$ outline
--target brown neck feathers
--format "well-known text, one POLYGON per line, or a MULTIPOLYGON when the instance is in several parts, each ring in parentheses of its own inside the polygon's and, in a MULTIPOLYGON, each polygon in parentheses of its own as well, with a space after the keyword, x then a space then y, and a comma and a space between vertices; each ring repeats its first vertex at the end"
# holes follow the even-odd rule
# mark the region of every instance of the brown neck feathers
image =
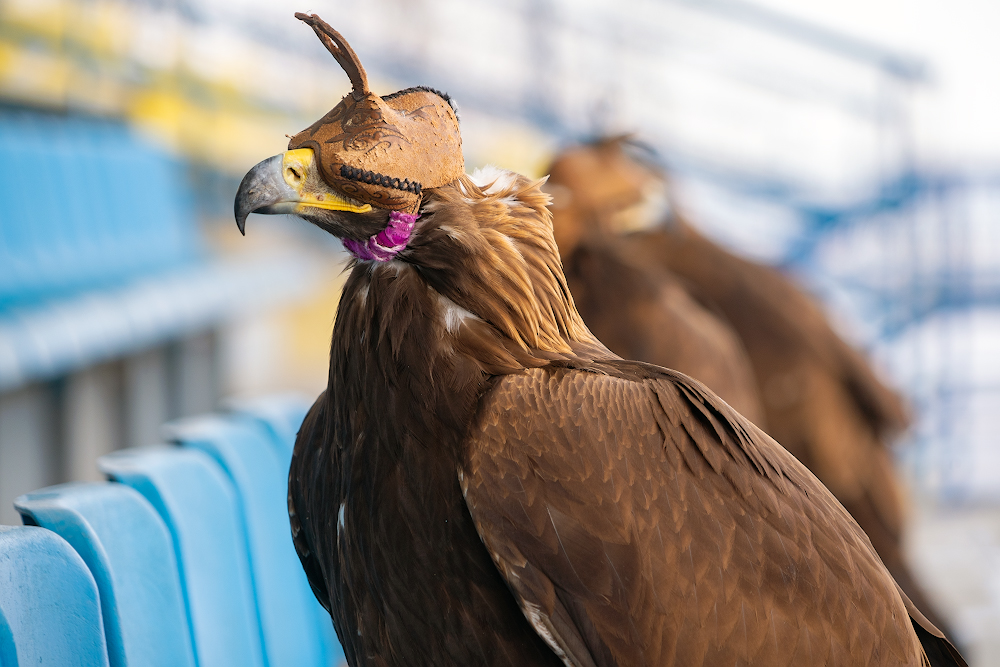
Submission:
POLYGON ((402 424, 433 441, 441 441, 441 429, 463 429, 488 378, 554 363, 570 364, 614 356, 587 331, 569 293, 552 235, 547 197, 536 183, 505 171, 492 184, 478 185, 466 176, 445 187, 429 191, 410 245, 392 263, 358 263, 345 286, 336 322, 331 357, 330 392, 343 423, 379 431, 378 440, 393 441, 393 430, 402 424))

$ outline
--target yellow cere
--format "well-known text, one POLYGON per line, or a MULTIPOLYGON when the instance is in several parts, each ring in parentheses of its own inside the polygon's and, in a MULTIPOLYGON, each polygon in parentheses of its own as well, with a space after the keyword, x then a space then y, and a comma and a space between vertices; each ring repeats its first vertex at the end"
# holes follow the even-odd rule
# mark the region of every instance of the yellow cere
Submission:
POLYGON ((285 182, 297 192, 301 198, 301 202, 296 208, 297 212, 307 208, 319 208, 331 210, 339 210, 358 213, 363 213, 373 210, 370 204, 354 204, 328 190, 318 194, 303 192, 302 188, 306 182, 310 171, 314 163, 314 151, 308 147, 286 151, 283 155, 282 164, 282 175, 285 182))

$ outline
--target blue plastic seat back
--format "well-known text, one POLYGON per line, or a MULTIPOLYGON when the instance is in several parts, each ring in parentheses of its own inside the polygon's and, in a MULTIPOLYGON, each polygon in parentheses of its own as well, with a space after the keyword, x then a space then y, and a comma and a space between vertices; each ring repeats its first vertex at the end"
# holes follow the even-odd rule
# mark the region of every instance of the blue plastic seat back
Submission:
MULTIPOLYGON (((297 435, 304 419, 315 400, 298 393, 292 392, 231 401, 229 405, 233 415, 249 418, 261 424, 271 433, 278 450, 281 461, 282 481, 283 489, 287 489, 287 475, 297 435)), ((329 613, 316 601, 311 589, 308 589, 314 614, 318 619, 321 629, 326 652, 328 656, 326 664, 346 664, 342 649, 335 633, 329 613)), ((287 499, 284 499, 282 512, 287 512, 287 499)))
POLYGON ((35 665, 72 665, 76 667, 108 667, 108 660, 97 587, 86 565, 73 548, 57 535, 43 528, 0 526, 0 665, 7 667, 35 665))
POLYGON ((236 495, 231 482, 215 462, 201 451, 172 447, 122 450, 98 459, 98 467, 112 478, 133 488, 146 498, 158 512, 170 532, 179 567, 193 633, 197 662, 202 667, 262 667, 264 663, 242 518, 236 495))
POLYGON ((290 462, 297 434, 306 415, 314 400, 297 393, 287 393, 233 401, 230 406, 234 414, 242 415, 258 421, 272 433, 275 442, 283 451, 286 473, 290 462))
POLYGON ((274 441, 274 434, 259 421, 242 415, 198 417, 167 425, 168 436, 185 446, 203 451, 217 461, 233 481, 242 507, 264 645, 270 667, 327 666, 344 661, 343 653, 334 635, 329 614, 317 603, 293 547, 287 511, 287 474, 289 462, 274 441))
POLYGON ((173 543, 165 524, 150 503, 132 488, 118 483, 70 483, 39 490, 20 497, 14 502, 25 522, 51 530, 66 540, 84 560, 98 585, 111 667, 195 667, 191 633, 173 543))

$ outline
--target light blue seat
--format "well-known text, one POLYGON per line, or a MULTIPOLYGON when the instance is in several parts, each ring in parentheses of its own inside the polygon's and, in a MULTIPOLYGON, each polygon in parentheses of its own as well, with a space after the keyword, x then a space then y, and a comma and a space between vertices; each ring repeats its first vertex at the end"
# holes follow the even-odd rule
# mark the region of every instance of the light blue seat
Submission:
MULTIPOLYGON (((319 666, 333 665, 345 660, 339 644, 336 640, 329 615, 316 601, 292 544, 287 509, 287 474, 290 456, 286 447, 275 442, 275 433, 261 421, 241 414, 224 416, 207 416, 175 422, 166 427, 167 436, 188 448, 198 449, 212 457, 226 472, 234 483, 242 508, 265 651, 270 667, 319 666)), ((275 406, 272 416, 279 422, 288 422, 289 417, 275 406)), ((293 408, 301 410, 301 402, 293 408)))
POLYGON ((273 434, 275 443, 286 450, 284 464, 287 472, 298 431, 307 413, 314 401, 300 394, 290 393, 272 395, 256 398, 231 401, 230 408, 233 413, 246 416, 260 422, 273 434))
POLYGON ((150 503, 132 488, 119 483, 70 483, 47 488, 21 496, 14 502, 25 522, 51 530, 65 539, 85 561, 98 586, 111 667, 195 667, 191 633, 173 543, 164 523, 150 503))
POLYGON ((98 466, 110 477, 135 489, 149 501, 164 521, 171 535, 180 570, 193 631, 198 667, 261 667, 265 664, 246 547, 247 541, 237 497, 231 481, 214 461, 201 451, 172 447, 121 450, 99 459, 98 466))
MULTIPOLYGON (((315 400, 298 393, 293 392, 229 401, 229 408, 232 414, 247 417, 260 423, 272 434, 282 460, 282 480, 283 488, 287 489, 287 472, 289 468, 297 434, 305 417, 315 400)), ((346 664, 342 649, 334 631, 329 613, 316 600, 309 588, 314 613, 318 616, 328 654, 327 664, 346 664)), ((287 512, 287 501, 283 500, 282 512, 287 512)))
POLYGON ((85 563, 69 544, 55 534, 43 528, 0 526, 0 666, 7 667, 42 665, 84 667, 108 667, 108 660, 97 587, 85 563))

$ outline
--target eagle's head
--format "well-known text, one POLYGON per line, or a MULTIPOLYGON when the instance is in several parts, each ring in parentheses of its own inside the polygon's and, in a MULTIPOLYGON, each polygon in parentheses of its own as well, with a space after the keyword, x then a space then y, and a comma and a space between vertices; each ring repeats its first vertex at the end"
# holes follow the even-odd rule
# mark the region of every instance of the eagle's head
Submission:
POLYGON ((296 17, 309 24, 352 81, 352 91, 324 117, 290 139, 288 151, 262 161, 245 176, 237 194, 234 210, 241 233, 249 213, 295 214, 342 239, 349 250, 381 256, 399 242, 416 216, 425 190, 449 184, 465 174, 458 120, 449 96, 426 87, 409 88, 381 98, 370 91, 366 74, 357 56, 343 37, 317 16, 297 13, 296 17))
POLYGON ((588 331, 572 302, 553 236, 547 197, 538 181, 495 169, 465 175, 457 116, 448 97, 429 88, 411 88, 380 98, 369 91, 364 69, 343 37, 314 15, 295 14, 310 25, 351 78, 354 90, 323 118, 291 139, 288 151, 261 162, 245 176, 236 197, 235 215, 242 232, 248 213, 293 213, 335 235, 358 261, 342 293, 333 340, 347 346, 366 341, 366 351, 378 354, 375 341, 388 341, 383 349, 394 350, 391 365, 409 340, 420 340, 419 350, 406 358, 429 357, 427 349, 469 360, 484 373, 513 372, 557 359, 606 357, 611 354, 588 331))
POLYGON ((670 216, 667 182, 663 173, 653 161, 650 149, 626 135, 603 138, 568 148, 558 155, 549 168, 550 176, 545 188, 553 197, 554 236, 563 256, 567 256, 583 241, 637 230, 660 224, 670 216))

